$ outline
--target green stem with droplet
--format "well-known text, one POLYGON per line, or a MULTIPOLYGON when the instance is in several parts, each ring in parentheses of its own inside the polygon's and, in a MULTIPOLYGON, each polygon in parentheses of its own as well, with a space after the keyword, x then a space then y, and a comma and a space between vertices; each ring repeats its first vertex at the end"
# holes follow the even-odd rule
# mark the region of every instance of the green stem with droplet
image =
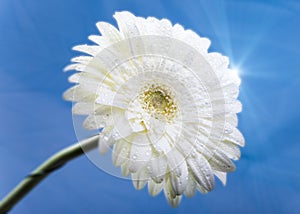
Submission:
POLYGON ((97 148, 98 143, 99 135, 91 137, 68 147, 60 151, 53 155, 38 167, 29 175, 22 180, 0 203, 0 214, 6 213, 19 201, 47 176, 65 164, 69 161, 87 152, 97 148))

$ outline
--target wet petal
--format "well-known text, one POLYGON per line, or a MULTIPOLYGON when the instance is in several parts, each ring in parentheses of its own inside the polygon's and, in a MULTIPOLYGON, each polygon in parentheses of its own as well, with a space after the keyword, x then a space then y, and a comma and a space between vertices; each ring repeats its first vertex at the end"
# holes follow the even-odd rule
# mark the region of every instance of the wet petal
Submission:
POLYGON ((205 190, 210 191, 214 188, 214 177, 210 165, 206 159, 200 154, 196 152, 195 154, 190 157, 187 158, 187 162, 193 174, 195 179, 199 185, 205 189, 205 190))
POLYGON ((141 169, 141 170, 135 173, 132 173, 131 175, 134 186, 137 190, 141 190, 147 183, 149 178, 149 176, 146 171, 145 169, 141 169))
POLYGON ((148 191, 151 196, 155 196, 159 194, 162 190, 164 184, 163 182, 159 183, 157 183, 150 179, 148 182, 148 191))

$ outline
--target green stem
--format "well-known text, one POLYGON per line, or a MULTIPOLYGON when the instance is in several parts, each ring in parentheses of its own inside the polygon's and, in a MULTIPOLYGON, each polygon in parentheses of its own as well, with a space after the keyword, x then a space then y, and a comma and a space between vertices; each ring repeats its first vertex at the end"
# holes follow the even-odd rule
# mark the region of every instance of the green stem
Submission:
POLYGON ((69 161, 87 152, 96 148, 98 144, 99 135, 91 137, 68 147, 58 152, 52 156, 43 163, 37 168, 28 176, 21 181, 0 203, 0 214, 6 213, 19 201, 28 193, 40 182, 51 173, 69 161))

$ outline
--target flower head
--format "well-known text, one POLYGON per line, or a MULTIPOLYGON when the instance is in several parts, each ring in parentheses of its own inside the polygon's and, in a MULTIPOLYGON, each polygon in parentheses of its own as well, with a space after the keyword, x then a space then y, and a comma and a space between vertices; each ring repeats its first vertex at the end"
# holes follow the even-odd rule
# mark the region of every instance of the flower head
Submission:
POLYGON ((152 196, 157 195, 163 190, 170 205, 176 207, 180 203, 182 196, 192 197, 197 189, 204 194, 214 189, 214 176, 218 177, 225 186, 226 180, 226 173, 234 171, 235 167, 232 161, 240 158, 239 146, 244 146, 244 138, 237 128, 237 113, 241 111, 241 105, 237 98, 239 91, 240 80, 236 73, 228 68, 229 63, 228 58, 218 53, 207 53, 211 42, 206 38, 201 37, 190 30, 186 30, 179 24, 172 25, 167 19, 160 20, 150 17, 146 19, 135 16, 128 12, 118 12, 114 16, 118 24, 118 29, 107 23, 101 22, 96 24, 102 36, 93 35, 88 38, 97 45, 81 45, 73 48, 88 55, 72 58, 73 63, 64 70, 74 70, 79 71, 71 76, 69 80, 77 84, 64 94, 65 99, 74 101, 73 113, 88 115, 83 125, 87 129, 102 129, 99 141, 99 150, 103 154, 112 149, 113 164, 120 166, 124 175, 131 175, 135 188, 142 189, 147 183, 149 192, 152 196))

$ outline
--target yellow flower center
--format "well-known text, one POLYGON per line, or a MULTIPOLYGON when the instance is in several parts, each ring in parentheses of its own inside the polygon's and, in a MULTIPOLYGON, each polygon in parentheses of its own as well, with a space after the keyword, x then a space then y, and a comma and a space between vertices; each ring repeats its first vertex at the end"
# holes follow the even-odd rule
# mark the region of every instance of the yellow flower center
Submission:
POLYGON ((155 117, 157 119, 165 121, 169 121, 173 119, 176 115, 177 111, 177 106, 173 97, 168 90, 164 89, 166 88, 164 87, 152 85, 148 89, 144 90, 139 97, 140 101, 141 101, 143 109, 148 113, 155 117))

